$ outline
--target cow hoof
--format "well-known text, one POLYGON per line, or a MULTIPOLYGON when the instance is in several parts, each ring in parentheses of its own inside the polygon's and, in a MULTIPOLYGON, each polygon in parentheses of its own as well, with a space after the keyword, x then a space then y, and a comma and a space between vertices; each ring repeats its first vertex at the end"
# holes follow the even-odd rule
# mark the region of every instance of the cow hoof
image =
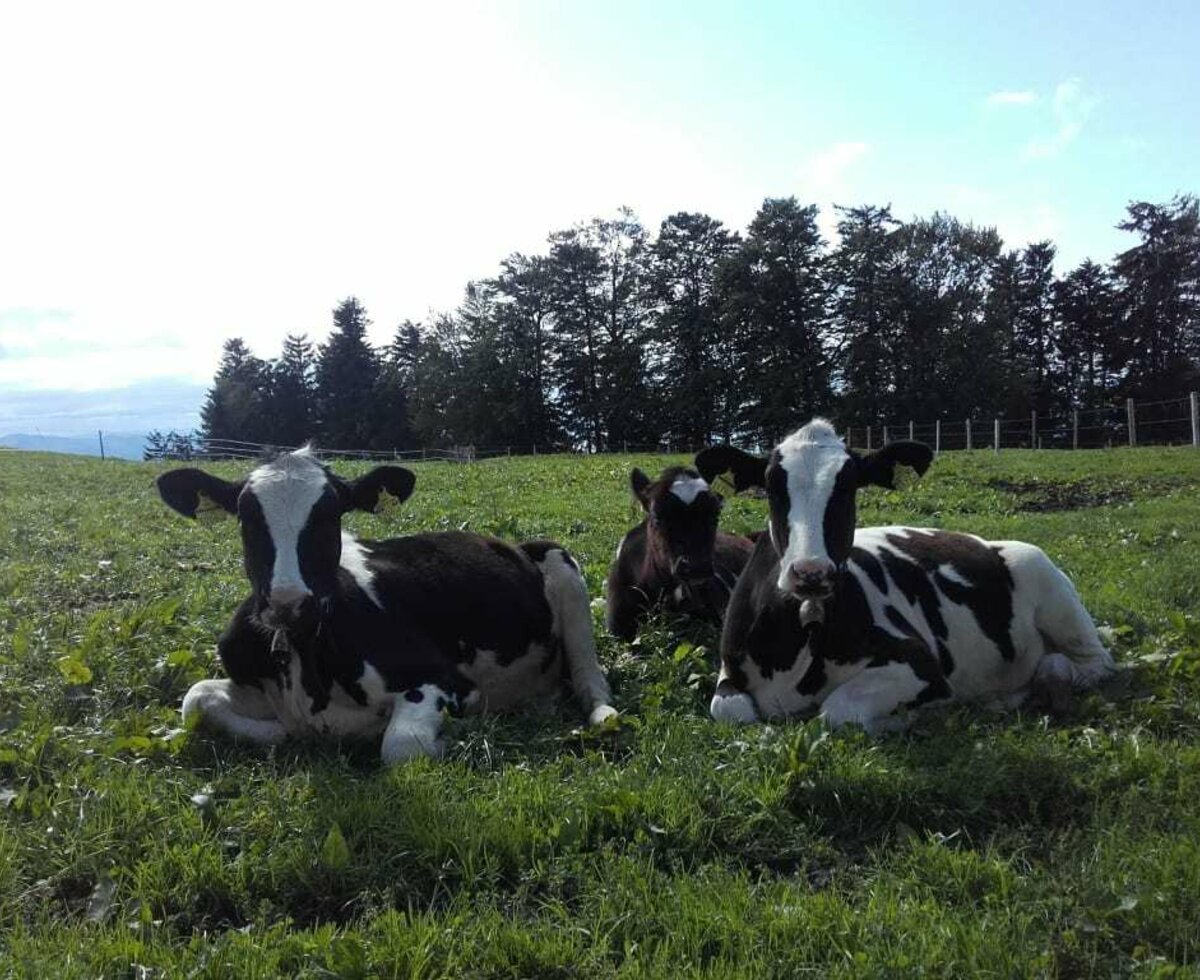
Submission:
POLYGON ((719 722, 726 721, 738 724, 751 724, 758 721, 757 713, 752 699, 747 693, 742 692, 733 695, 715 694, 710 704, 710 713, 713 719, 719 722))
POLYGON ((390 732, 385 735, 381 749, 381 758, 386 765, 394 765, 416 757, 440 758, 444 753, 444 742, 435 736, 410 732, 390 732))
POLYGON ((617 710, 611 706, 606 704, 602 704, 594 708, 589 715, 588 722, 589 726, 599 726, 618 716, 617 710))

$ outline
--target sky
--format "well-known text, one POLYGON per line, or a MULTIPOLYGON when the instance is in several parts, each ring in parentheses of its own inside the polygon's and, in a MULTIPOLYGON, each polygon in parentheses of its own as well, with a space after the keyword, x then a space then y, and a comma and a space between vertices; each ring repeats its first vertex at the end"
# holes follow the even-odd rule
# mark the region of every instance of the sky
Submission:
POLYGON ((543 250, 548 233, 629 205, 650 229, 676 210, 704 211, 743 230, 764 198, 791 195, 821 206, 824 231, 833 235, 833 204, 890 204, 901 219, 943 211, 999 230, 1009 247, 1051 237, 1063 272, 1087 256, 1104 262, 1134 241, 1115 227, 1129 201, 1200 192, 1199 3, 1178 3, 744 2, 274 3, 0 2, 0 432, 87 432, 119 402, 129 428, 183 427, 196 418, 198 388, 211 380, 224 339, 240 335, 260 357, 275 357, 287 332, 326 336, 337 301, 356 294, 369 310, 373 341, 385 343, 400 322, 456 306, 468 281, 493 275, 505 254, 543 250))

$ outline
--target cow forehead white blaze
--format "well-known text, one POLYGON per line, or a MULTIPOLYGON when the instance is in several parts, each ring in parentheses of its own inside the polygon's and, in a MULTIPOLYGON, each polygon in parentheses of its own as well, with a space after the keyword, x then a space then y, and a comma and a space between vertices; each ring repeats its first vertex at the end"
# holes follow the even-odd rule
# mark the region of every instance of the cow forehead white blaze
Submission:
POLYGON ((786 571, 793 562, 804 559, 830 559, 824 537, 824 516, 836 484, 837 477, 849 457, 845 445, 829 422, 817 418, 788 437, 778 446, 779 464, 787 476, 788 506, 788 545, 781 564, 779 588, 786 589, 786 571))
POLYGON ((670 492, 682 501, 685 505, 689 505, 702 493, 709 490, 709 485, 703 478, 682 476, 676 479, 670 487, 670 492))
POLYGON ((300 572, 298 548, 300 534, 307 523, 313 507, 323 494, 328 481, 325 472, 307 450, 300 450, 280 457, 256 469, 249 477, 247 485, 259 502, 275 551, 270 587, 271 592, 282 589, 310 592, 300 572))

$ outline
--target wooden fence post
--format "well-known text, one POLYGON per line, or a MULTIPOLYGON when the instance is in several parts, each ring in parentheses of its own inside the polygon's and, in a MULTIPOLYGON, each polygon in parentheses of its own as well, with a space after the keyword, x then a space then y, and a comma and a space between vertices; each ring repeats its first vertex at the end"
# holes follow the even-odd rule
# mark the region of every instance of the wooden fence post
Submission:
POLYGON ((966 418, 966 450, 973 450, 972 439, 972 423, 970 418, 966 418))
POLYGON ((909 440, 913 441, 915 437, 914 434, 914 421, 910 419, 909 428, 909 440))
POLYGON ((889 441, 889 437, 888 426, 885 424, 882 428, 882 442, 883 446, 887 446, 889 441))
POLYGON ((1127 412, 1128 436, 1129 445, 1133 447, 1137 445, 1135 407, 1133 398, 1127 398, 1127 412))
POLYGON ((846 431, 845 444, 848 449, 852 447, 852 428, 848 427, 846 431))
POLYGON ((940 454, 941 434, 941 421, 939 419, 935 421, 935 455, 940 454))
POLYGON ((1079 413, 1078 408, 1072 411, 1073 435, 1073 449, 1077 450, 1079 447, 1079 413))
POLYGON ((994 420, 994 451, 998 453, 1000 449, 1001 423, 998 418, 994 420))
POLYGON ((1031 439, 1030 446, 1033 450, 1039 448, 1037 434, 1037 412, 1035 410, 1031 412, 1031 439))
POLYGON ((869 424, 866 428, 866 448, 868 452, 872 450, 872 428, 869 424))
POLYGON ((1197 392, 1192 391, 1189 398, 1190 404, 1191 430, 1192 434, 1192 445, 1196 447, 1200 447, 1200 399, 1197 392))

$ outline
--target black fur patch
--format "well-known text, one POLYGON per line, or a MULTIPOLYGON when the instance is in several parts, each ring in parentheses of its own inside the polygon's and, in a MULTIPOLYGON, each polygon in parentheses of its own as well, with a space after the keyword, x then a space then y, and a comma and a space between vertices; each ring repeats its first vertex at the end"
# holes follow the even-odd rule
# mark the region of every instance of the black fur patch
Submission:
POLYGON ((864 571, 868 576, 873 584, 884 597, 888 595, 888 586, 887 579, 882 566, 877 558, 867 550, 855 546, 850 553, 850 560, 864 571))
MULTIPOLYGON (((926 581, 936 581, 937 587, 951 601, 969 608, 983 633, 996 644, 1004 660, 1011 661, 1015 658, 1011 629, 1013 614, 1013 577, 997 547, 987 545, 968 535, 944 531, 925 532, 910 530, 900 534, 888 534, 888 542, 918 567, 926 581), (937 568, 948 564, 960 578, 970 585, 965 586, 937 573, 937 568)), ((940 631, 930 619, 936 635, 943 640, 946 636, 945 625, 939 612, 940 631)))

